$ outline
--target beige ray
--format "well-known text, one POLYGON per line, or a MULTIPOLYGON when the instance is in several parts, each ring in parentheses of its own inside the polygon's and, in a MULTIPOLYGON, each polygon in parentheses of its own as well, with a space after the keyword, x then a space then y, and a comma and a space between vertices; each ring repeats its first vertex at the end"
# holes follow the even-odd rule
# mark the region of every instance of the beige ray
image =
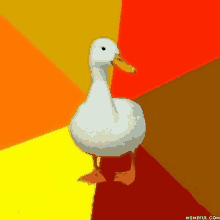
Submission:
POLYGON ((119 25, 121 9, 121 1, 117 0, 110 0, 104 1, 100 0, 92 1, 72 1, 68 0, 58 1, 46 0, 33 1, 23 0, 20 1, 12 0, 1 1, 0 6, 0 13, 7 19, 20 31, 40 50, 77 85, 86 93, 88 92, 91 81, 91 76, 88 63, 88 52, 92 41, 99 37, 108 37, 117 42, 119 30, 119 25))

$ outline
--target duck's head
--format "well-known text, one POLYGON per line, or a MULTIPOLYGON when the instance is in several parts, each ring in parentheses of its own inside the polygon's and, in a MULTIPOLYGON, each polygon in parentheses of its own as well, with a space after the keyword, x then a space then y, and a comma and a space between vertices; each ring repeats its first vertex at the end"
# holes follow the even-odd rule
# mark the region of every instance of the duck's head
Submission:
POLYGON ((123 70, 127 72, 134 73, 136 72, 136 69, 132 66, 125 60, 123 59, 117 46, 116 43, 111 40, 107 38, 99 38, 93 42, 91 46, 90 53, 90 63, 91 67, 95 66, 96 67, 101 68, 105 66, 110 66, 112 63, 113 67, 118 67, 123 70))

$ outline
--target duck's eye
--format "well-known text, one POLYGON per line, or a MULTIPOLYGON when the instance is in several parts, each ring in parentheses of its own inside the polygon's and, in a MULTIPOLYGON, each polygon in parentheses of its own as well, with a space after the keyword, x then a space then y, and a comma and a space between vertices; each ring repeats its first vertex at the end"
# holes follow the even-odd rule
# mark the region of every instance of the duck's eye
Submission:
POLYGON ((106 48, 104 47, 102 47, 102 50, 106 50, 106 48))

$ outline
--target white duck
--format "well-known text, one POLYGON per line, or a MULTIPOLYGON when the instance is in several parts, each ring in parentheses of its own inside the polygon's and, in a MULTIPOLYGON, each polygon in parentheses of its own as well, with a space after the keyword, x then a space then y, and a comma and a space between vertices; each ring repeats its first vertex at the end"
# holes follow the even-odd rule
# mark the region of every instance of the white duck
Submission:
POLYGON ((135 150, 142 142, 145 136, 146 126, 142 108, 136 103, 128 99, 112 98, 107 81, 107 69, 111 64, 115 67, 118 67, 128 72, 136 72, 136 69, 130 65, 122 58, 116 45, 113 41, 107 38, 99 38, 93 42, 90 52, 90 64, 93 80, 87 100, 79 107, 70 124, 70 131, 73 139, 80 148, 93 156, 95 169, 92 173, 82 177, 79 179, 81 180, 93 183, 105 182, 106 180, 99 169, 100 157, 117 157, 129 152, 131 156, 131 168, 129 171, 116 173, 114 181, 119 181, 127 185, 131 184, 135 178, 135 150))

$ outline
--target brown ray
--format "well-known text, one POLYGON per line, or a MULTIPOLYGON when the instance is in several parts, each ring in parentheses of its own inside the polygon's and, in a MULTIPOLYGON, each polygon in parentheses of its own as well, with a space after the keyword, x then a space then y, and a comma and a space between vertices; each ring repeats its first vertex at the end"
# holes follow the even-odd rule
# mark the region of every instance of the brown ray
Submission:
POLYGON ((220 77, 220 58, 211 62, 152 91, 135 99, 143 108, 147 125, 147 130, 145 139, 143 143, 146 150, 153 156, 185 187, 192 193, 194 197, 212 213, 216 215, 220 215, 219 202, 220 192, 219 188, 220 184, 220 178, 219 174, 220 166, 219 162, 220 148, 219 130, 220 120, 220 107, 219 103, 220 91, 219 85, 220 77))

